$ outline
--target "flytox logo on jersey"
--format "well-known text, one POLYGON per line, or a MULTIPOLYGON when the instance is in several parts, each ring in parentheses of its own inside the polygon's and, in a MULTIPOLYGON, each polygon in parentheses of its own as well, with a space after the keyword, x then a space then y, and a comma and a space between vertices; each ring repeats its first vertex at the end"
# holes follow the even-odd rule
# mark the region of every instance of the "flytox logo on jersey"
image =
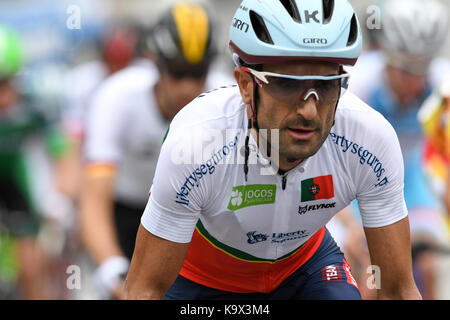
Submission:
POLYGON ((335 208, 336 202, 332 202, 334 203, 324 203, 315 205, 311 205, 299 206, 298 212, 301 216, 302 215, 309 211, 313 211, 323 209, 335 208))
POLYGON ((276 185, 254 184, 256 185, 250 185, 234 186, 232 189, 231 197, 227 208, 232 211, 235 211, 246 207, 253 206, 257 205, 270 204, 275 202, 276 190, 276 185))
POLYGON ((326 175, 303 180, 301 182, 301 201, 304 202, 322 199, 329 199, 334 197, 334 191, 332 175, 326 175))

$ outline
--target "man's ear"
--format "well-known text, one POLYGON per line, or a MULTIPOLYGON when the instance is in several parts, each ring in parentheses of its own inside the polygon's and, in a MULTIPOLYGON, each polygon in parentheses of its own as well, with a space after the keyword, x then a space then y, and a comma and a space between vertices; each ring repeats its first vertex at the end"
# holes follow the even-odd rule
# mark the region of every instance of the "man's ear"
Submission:
POLYGON ((239 87, 241 95, 243 100, 245 104, 251 105, 253 97, 254 82, 249 73, 244 71, 239 67, 234 68, 234 76, 239 87))

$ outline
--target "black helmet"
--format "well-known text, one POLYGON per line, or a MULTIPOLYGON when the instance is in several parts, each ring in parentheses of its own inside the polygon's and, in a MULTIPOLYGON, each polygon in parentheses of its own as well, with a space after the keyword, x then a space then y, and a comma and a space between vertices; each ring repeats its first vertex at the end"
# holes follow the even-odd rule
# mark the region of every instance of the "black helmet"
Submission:
POLYGON ((160 62, 164 63, 176 61, 180 64, 196 65, 208 65, 211 61, 215 54, 215 50, 212 39, 212 28, 211 17, 205 6, 196 2, 182 1, 173 5, 164 13, 162 17, 151 30, 147 42, 148 48, 158 56, 160 62))

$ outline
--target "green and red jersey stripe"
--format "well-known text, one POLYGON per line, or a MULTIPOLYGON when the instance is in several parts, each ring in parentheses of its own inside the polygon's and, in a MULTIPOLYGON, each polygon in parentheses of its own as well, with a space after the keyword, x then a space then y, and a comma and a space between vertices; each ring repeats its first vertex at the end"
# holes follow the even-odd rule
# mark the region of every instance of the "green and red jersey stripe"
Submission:
POLYGON ((195 229, 187 255, 180 273, 183 276, 193 281, 203 285, 225 291, 245 293, 246 292, 270 292, 280 285, 282 281, 298 269, 302 265, 311 258, 318 248, 325 234, 325 226, 318 230, 308 241, 292 252, 275 260, 261 259, 228 246, 213 238, 204 228, 200 222, 195 229))

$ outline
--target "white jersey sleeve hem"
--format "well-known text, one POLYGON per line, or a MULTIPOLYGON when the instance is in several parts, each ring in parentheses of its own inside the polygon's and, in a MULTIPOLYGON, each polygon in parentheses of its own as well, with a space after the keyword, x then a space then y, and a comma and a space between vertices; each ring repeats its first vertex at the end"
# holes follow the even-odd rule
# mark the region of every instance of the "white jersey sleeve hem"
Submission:
POLYGON ((408 216, 406 205, 404 199, 403 192, 392 192, 390 196, 380 197, 380 195, 358 197, 358 203, 360 208, 363 226, 369 228, 374 228, 387 226, 397 222, 408 216))
POLYGON ((197 216, 176 214, 160 208, 155 201, 150 198, 141 218, 141 223, 146 230, 157 236, 167 240, 179 243, 190 243, 198 218, 197 216))

